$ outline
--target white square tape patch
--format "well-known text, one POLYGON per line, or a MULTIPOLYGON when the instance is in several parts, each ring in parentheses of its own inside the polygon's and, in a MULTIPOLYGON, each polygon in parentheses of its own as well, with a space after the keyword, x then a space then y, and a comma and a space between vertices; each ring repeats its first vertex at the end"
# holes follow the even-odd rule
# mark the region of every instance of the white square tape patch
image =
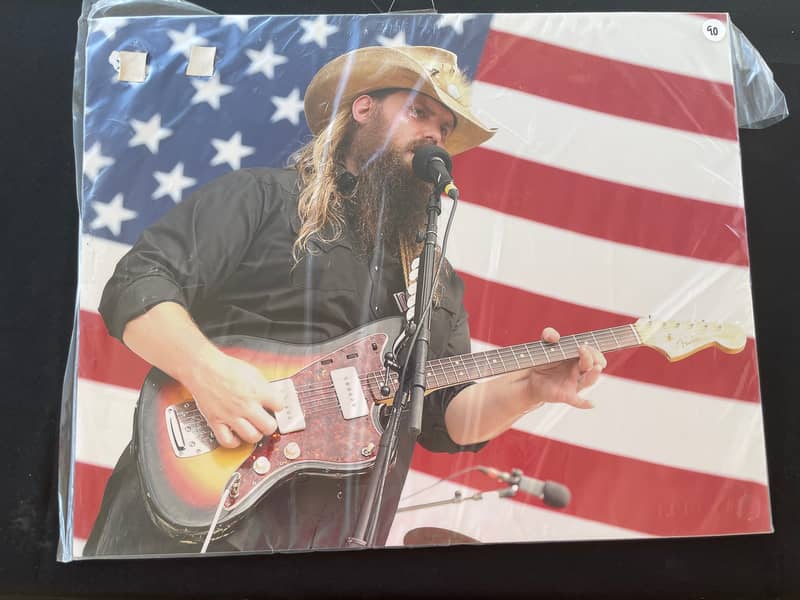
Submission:
POLYGON ((119 58, 119 70, 118 81, 141 82, 145 81, 146 75, 146 64, 147 52, 120 51, 118 54, 119 58))
POLYGON ((214 72, 214 64, 216 47, 194 46, 191 49, 189 61, 185 75, 192 76, 211 77, 214 72))

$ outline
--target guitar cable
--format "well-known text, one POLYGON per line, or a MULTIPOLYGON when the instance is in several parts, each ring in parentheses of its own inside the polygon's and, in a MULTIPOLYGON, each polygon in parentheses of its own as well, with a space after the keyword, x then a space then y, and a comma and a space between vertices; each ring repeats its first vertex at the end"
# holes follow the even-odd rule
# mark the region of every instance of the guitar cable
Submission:
POLYGON ((206 553, 207 549, 217 525, 226 499, 232 487, 238 484, 241 479, 241 474, 237 471, 232 474, 225 486, 221 495, 216 511, 204 540, 200 553, 206 553))

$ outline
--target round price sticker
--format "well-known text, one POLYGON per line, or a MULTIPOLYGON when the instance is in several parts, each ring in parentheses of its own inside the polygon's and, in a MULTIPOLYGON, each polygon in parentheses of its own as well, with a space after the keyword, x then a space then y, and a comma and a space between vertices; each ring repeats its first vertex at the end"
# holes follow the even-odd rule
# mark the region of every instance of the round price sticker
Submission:
POLYGON ((706 38, 715 42, 721 41, 725 37, 726 31, 726 27, 724 23, 717 19, 708 19, 703 24, 703 32, 706 38))

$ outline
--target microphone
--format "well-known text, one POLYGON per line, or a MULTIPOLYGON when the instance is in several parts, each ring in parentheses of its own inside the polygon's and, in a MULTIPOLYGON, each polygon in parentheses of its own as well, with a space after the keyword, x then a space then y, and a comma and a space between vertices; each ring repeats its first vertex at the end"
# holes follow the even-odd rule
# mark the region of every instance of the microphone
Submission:
POLYGON ((543 481, 524 475, 520 469, 513 469, 511 474, 490 467, 478 466, 478 470, 498 481, 508 483, 524 493, 538 497, 547 505, 556 508, 564 508, 569 504, 571 497, 569 489, 564 485, 551 481, 543 481))
POLYGON ((452 159, 445 149, 435 145, 424 145, 415 150, 412 166, 415 175, 421 179, 435 184, 437 188, 455 200, 457 199, 458 190, 450 173, 452 169, 452 159))

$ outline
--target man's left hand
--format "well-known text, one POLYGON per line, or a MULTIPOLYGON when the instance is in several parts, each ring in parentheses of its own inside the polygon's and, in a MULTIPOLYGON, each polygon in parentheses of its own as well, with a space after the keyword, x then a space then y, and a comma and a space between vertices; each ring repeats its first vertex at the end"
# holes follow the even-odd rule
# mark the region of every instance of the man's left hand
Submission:
MULTIPOLYGON (((530 397, 540 403, 563 403, 579 408, 593 408, 592 403, 578 395, 580 391, 589 387, 596 382, 600 374, 607 364, 606 359, 600 351, 588 345, 579 346, 579 358, 566 360, 530 369, 528 383, 530 387, 530 397)), ((543 330, 542 338, 545 342, 554 343, 559 342, 560 334, 555 329, 548 327, 543 330)))

